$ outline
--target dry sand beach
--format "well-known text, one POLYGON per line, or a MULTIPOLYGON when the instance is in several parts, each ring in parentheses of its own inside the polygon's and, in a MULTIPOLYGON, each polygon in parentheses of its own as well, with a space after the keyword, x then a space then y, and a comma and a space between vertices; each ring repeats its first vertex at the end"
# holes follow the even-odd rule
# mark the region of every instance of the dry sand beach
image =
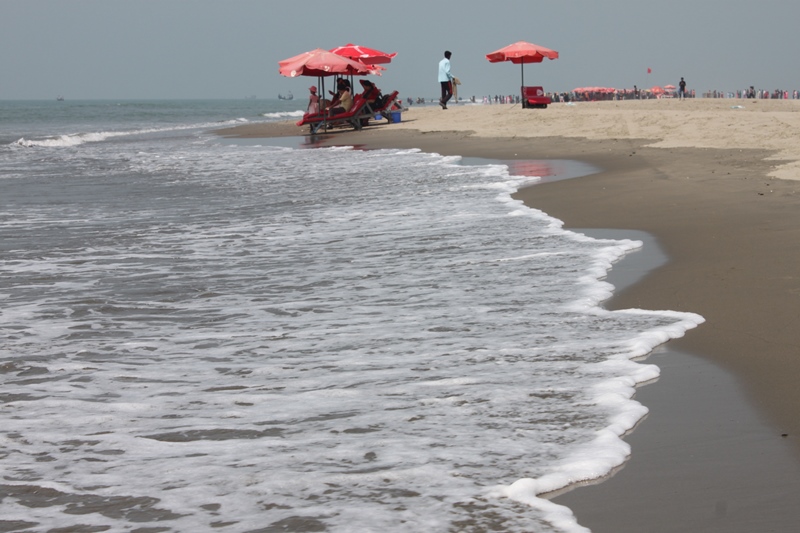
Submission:
MULTIPOLYGON (((659 383, 641 388, 636 397, 651 409, 651 415, 629 437, 634 455, 621 471, 600 485, 572 491, 554 498, 573 509, 580 523, 596 531, 795 531, 800 517, 800 341, 797 326, 800 307, 800 100, 664 100, 555 104, 544 110, 525 110, 513 105, 430 107, 413 107, 403 114, 403 123, 328 134, 306 139, 309 144, 422 149, 438 153, 506 160, 579 160, 597 168, 598 172, 581 178, 548 182, 523 189, 517 195, 528 205, 563 220, 566 228, 641 230, 652 236, 644 247, 661 247, 669 260, 634 285, 619 292, 607 307, 684 310, 704 315, 706 322, 650 357, 663 370, 659 383)), ((228 136, 261 137, 305 134, 291 123, 246 125, 218 132, 228 136)))

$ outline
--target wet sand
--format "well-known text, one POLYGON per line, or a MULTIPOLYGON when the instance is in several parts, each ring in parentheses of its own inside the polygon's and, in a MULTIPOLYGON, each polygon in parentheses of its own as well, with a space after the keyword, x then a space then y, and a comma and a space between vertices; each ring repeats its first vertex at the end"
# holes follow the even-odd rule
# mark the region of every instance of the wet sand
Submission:
MULTIPOLYGON (((609 308, 667 309, 700 313, 707 322, 656 351, 649 359, 663 369, 658 383, 640 388, 637 397, 652 412, 627 439, 633 447, 633 457, 610 480, 554 497, 574 510, 579 522, 595 531, 792 531, 800 519, 800 413, 800 348, 795 325, 800 311, 800 180, 800 145, 800 102, 702 101, 683 102, 607 102, 524 111, 517 106, 452 106, 446 111, 428 108, 409 110, 402 123, 308 137, 303 140, 307 147, 334 144, 376 148, 417 148, 442 154, 516 161, 533 161, 532 166, 548 171, 547 161, 577 160, 597 168, 598 172, 582 178, 552 181, 524 189, 517 194, 526 204, 565 221, 565 227, 592 232, 603 228, 646 231, 652 238, 645 248, 661 248, 669 260, 606 303, 609 308)), ((298 134, 296 125, 247 126, 229 134, 254 137, 298 134)))

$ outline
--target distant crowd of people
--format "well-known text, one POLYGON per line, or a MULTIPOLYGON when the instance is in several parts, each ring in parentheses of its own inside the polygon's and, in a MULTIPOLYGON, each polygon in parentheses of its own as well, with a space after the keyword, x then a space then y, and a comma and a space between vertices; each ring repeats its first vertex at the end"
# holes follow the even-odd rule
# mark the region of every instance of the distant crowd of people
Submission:
MULTIPOLYGON (((644 100, 666 98, 697 98, 696 90, 687 90, 681 96, 678 90, 667 90, 663 92, 655 92, 648 90, 640 90, 635 88, 614 90, 551 92, 545 93, 555 103, 598 101, 644 100)), ((715 90, 702 93, 702 98, 738 98, 761 99, 800 99, 800 91, 776 90, 756 90, 752 88, 736 91, 725 91, 715 90)), ((507 104, 521 104, 521 95, 508 95, 490 95, 478 97, 458 98, 458 103, 507 104)), ((417 98, 413 100, 409 97, 408 104, 438 103, 438 99, 417 98)))
POLYGON ((702 95, 706 98, 735 98, 758 99, 791 99, 795 100, 800 99, 800 90, 794 90, 792 91, 780 89, 771 90, 759 89, 757 90, 752 86, 746 89, 734 91, 711 90, 702 95))
MULTIPOLYGON (((688 89, 686 80, 682 76, 677 86, 669 85, 647 89, 639 89, 635 84, 632 89, 596 88, 578 89, 566 92, 551 92, 545 94, 554 102, 571 102, 613 100, 632 100, 674 98, 683 99, 696 97, 695 89, 688 89)), ((796 99, 800 99, 800 90, 791 91, 779 89, 773 90, 756 89, 751 85, 748 89, 727 92, 714 90, 703 93, 703 98, 796 99)), ((450 71, 451 67, 450 60, 453 54, 449 51, 444 51, 445 58, 440 61, 438 79, 441 85, 441 91, 442 95, 438 102, 443 109, 447 109, 446 103, 454 96, 453 86, 459 83, 450 71)), ((521 94, 498 95, 484 96, 480 99, 482 104, 521 104, 521 94)), ((468 100, 472 103, 478 103, 477 97, 473 96, 468 100)), ((423 103, 424 99, 417 98, 417 103, 423 103)), ((456 96, 455 101, 458 102, 462 100, 456 96)))

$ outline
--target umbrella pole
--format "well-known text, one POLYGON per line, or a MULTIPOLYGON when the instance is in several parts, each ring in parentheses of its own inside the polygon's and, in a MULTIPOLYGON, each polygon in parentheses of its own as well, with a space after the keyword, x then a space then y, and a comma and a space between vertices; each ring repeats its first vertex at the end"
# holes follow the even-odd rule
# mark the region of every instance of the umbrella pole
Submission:
POLYGON ((524 87, 524 63, 520 63, 521 65, 521 73, 522 87, 524 87))
POLYGON ((324 77, 320 76, 318 79, 321 84, 322 88, 320 103, 320 108, 319 112, 323 113, 323 128, 327 131, 327 122, 325 117, 327 117, 327 110, 323 111, 322 106, 325 95, 325 90, 324 77))

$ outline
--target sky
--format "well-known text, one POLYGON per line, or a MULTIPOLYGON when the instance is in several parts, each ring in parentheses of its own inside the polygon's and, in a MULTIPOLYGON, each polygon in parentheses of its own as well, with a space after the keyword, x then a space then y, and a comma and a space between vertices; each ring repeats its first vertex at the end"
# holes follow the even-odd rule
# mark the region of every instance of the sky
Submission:
POLYGON ((353 1, 317 0, 0 0, 0 99, 53 99, 60 94, 69 99, 273 98, 290 91, 304 98, 316 78, 285 78, 278 73, 278 61, 315 48, 330 49, 350 42, 398 54, 381 78, 372 78, 384 92, 398 90, 402 97, 438 98, 437 65, 445 50, 452 51, 452 71, 460 80, 459 97, 519 93, 520 65, 487 62, 484 55, 517 41, 527 41, 559 51, 559 59, 524 66, 525 83, 560 92, 586 86, 625 88, 677 84, 682 76, 698 94, 711 90, 733 91, 754 85, 757 89, 800 89, 800 3, 796 0, 453 0, 353 1))

